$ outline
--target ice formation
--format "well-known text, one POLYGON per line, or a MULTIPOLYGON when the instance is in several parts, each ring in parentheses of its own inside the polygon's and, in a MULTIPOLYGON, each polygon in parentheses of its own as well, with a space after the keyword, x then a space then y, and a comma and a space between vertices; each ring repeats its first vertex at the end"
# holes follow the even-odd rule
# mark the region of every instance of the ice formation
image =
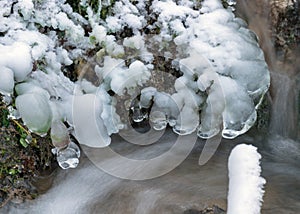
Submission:
MULTIPOLYGON (((15 96, 16 107, 25 123, 31 131, 43 135, 51 130, 66 130, 65 124, 75 128, 73 135, 81 143, 94 147, 104 147, 110 144, 110 135, 128 127, 124 117, 118 113, 120 109, 118 98, 125 96, 130 96, 125 103, 124 111, 132 111, 134 123, 148 119, 155 130, 162 130, 169 124, 177 134, 186 135, 196 131, 199 137, 207 139, 221 132, 224 138, 233 138, 246 132, 256 121, 256 110, 269 86, 270 79, 268 69, 254 33, 247 29, 245 22, 235 17, 230 9, 225 9, 219 0, 192 1, 186 0, 180 1, 162 0, 146 1, 131 2, 127 0, 103 2, 99 9, 106 8, 106 12, 94 11, 86 1, 81 1, 81 6, 85 8, 87 14, 86 18, 74 12, 64 0, 46 0, 42 1, 24 0, 15 2, 4 0, 0 2, 0 31, 4 36, 0 37, 0 92, 6 96, 15 96), (65 68, 79 59, 88 60, 93 57, 92 69, 96 78, 92 80, 82 73, 77 81, 73 82, 64 75, 65 68), (166 91, 162 90, 154 76, 158 72, 169 72, 177 78, 173 86, 174 90, 166 91), (161 58, 166 62, 170 62, 173 71, 162 70, 156 61, 161 58), (130 102, 139 94, 134 106, 130 106, 130 102), (89 128, 89 133, 85 135, 86 128, 92 126, 96 129, 89 128)), ((60 141, 53 144, 59 145, 60 141)))
POLYGON ((228 162, 229 174, 229 183, 228 204, 227 213, 230 214, 242 213, 245 214, 259 214, 261 206, 263 200, 263 196, 264 192, 263 187, 266 183, 265 179, 260 176, 261 172, 260 162, 261 156, 257 151, 257 148, 251 145, 241 144, 232 149, 228 162))

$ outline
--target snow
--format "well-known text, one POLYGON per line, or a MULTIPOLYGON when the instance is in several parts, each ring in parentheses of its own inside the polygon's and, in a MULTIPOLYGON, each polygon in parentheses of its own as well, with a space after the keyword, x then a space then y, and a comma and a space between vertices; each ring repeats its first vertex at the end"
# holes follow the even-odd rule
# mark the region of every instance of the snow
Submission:
POLYGON ((62 0, 33 1, 29 0, 18 1, 14 6, 13 14, 11 14, 12 1, 4 0, 0 2, 0 31, 4 36, 0 37, 0 92, 4 94, 12 94, 14 88, 17 92, 16 107, 29 129, 43 135, 56 120, 66 122, 75 128, 74 134, 80 143, 93 147, 104 147, 110 144, 110 135, 126 127, 117 112, 117 98, 126 94, 133 99, 136 93, 141 93, 140 100, 136 105, 138 113, 143 108, 154 108, 150 112, 150 120, 158 130, 165 128, 168 123, 177 134, 184 135, 197 131, 198 136, 205 139, 210 138, 221 132, 224 138, 232 139, 246 132, 254 123, 259 102, 268 89, 270 78, 263 54, 257 43, 257 38, 254 33, 247 29, 245 22, 235 17, 230 9, 224 9, 220 0, 206 0, 202 2, 200 11, 194 8, 199 6, 196 2, 187 0, 175 1, 168 0, 162 1, 154 0, 148 9, 148 2, 140 1, 135 5, 127 0, 103 3, 113 11, 104 19, 89 6, 87 1, 82 2, 87 12, 87 18, 73 12, 71 7, 62 0), (174 91, 169 94, 159 88, 164 88, 164 83, 157 88, 157 80, 153 76, 160 66, 153 64, 158 56, 171 61, 172 66, 183 74, 175 80, 174 91), (72 83, 62 72, 65 67, 73 64, 78 59, 94 62, 92 68, 99 79, 97 84, 84 78, 72 83), (37 119, 35 119, 29 102, 37 112, 37 119), (84 29, 89 23, 91 30, 88 35, 84 29), (88 123, 95 128, 90 128, 91 133, 85 131, 88 123), (122 34, 125 27, 130 31, 130 35, 122 34), (115 96, 109 95, 109 91, 115 92, 115 96))
POLYGON ((229 184, 228 203, 227 214, 235 214, 239 213, 248 214, 259 214, 263 198, 264 191, 263 188, 266 182, 266 180, 260 176, 261 172, 260 162, 261 156, 257 151, 257 148, 251 145, 241 144, 235 147, 231 152, 228 162, 229 174, 229 184))
POLYGON ((0 83, 0 93, 7 94, 11 94, 13 93, 14 85, 14 74, 12 70, 6 67, 0 67, 0 76, 1 74, 0 83))
POLYGON ((10 69, 14 72, 14 77, 17 82, 20 82, 25 80, 28 75, 32 70, 32 61, 30 52, 30 48, 27 44, 19 42, 16 42, 9 46, 5 46, 0 44, 0 66, 2 66, 6 67, 10 69))
POLYGON ((23 16, 24 20, 29 20, 34 12, 33 13, 34 8, 34 4, 33 4, 32 0, 19 0, 17 6, 18 10, 20 10, 20 12, 23 16))

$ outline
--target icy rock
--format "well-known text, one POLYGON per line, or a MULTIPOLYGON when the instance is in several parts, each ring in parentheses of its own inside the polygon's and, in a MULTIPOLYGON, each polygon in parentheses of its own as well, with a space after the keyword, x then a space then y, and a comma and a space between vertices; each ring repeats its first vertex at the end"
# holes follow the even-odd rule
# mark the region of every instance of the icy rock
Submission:
POLYGON ((70 141, 70 142, 67 146, 67 147, 59 149, 56 150, 56 158, 59 165, 62 169, 75 168, 76 168, 79 163, 80 153, 80 149, 74 142, 70 141))
POLYGON ((23 81, 32 70, 31 49, 27 44, 19 42, 16 42, 12 44, 13 45, 5 46, 0 44, 0 66, 4 66, 10 69, 14 72, 14 77, 17 82, 19 82, 23 81))
POLYGON ((0 83, 0 93, 5 94, 12 94, 14 87, 14 74, 12 70, 6 67, 0 67, 0 76, 1 74, 0 83))
POLYGON ((23 121, 30 130, 40 135, 46 135, 51 125, 52 115, 51 109, 48 101, 49 101, 45 95, 41 94, 34 94, 28 93, 30 94, 25 94, 17 96, 16 100, 16 104, 17 110, 18 110, 23 121))

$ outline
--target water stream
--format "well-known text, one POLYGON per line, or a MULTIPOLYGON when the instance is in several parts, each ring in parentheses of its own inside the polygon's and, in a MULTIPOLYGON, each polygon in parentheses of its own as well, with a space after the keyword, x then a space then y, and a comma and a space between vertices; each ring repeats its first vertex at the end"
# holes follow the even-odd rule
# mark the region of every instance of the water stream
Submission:
MULTIPOLYGON (((237 143, 250 143, 258 147, 263 157, 262 162, 263 176, 267 179, 266 192, 261 213, 272 214, 280 213, 295 214, 300 210, 300 196, 298 191, 300 187, 300 159, 299 155, 300 151, 299 142, 273 135, 267 138, 258 136, 256 130, 234 140, 223 140, 217 152, 205 166, 198 166, 198 159, 205 142, 199 139, 192 152, 182 164, 171 172, 158 178, 144 181, 132 181, 115 178, 96 168, 86 157, 82 157, 80 167, 74 170, 59 171, 50 190, 34 201, 19 205, 13 205, 5 208, 4 213, 55 213, 73 213, 135 213, 140 214, 147 213, 183 213, 189 209, 199 210, 215 204, 226 210, 226 203, 228 181, 227 174, 227 162, 230 151, 237 143)), ((129 156, 141 156, 148 157, 153 155, 153 149, 158 154, 168 149, 178 137, 169 130, 165 134, 166 140, 162 143, 152 145, 152 149, 135 150, 132 146, 128 145, 118 136, 113 137, 117 148, 122 150, 129 156)))

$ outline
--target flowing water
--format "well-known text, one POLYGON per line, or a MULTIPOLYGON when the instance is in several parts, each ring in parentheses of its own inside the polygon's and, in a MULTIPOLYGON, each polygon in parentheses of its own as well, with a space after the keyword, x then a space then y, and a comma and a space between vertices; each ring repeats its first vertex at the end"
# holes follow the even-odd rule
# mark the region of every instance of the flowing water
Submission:
MULTIPOLYGON (((12 204, 2 209, 0 213, 44 213, 64 214, 73 213, 120 213, 127 214, 135 213, 139 214, 162 213, 184 213, 189 210, 200 210, 215 204, 226 210, 226 200, 228 188, 228 176, 227 161, 232 148, 239 143, 248 143, 257 146, 259 151, 262 155, 262 174, 267 181, 262 209, 262 214, 296 214, 300 212, 300 151, 298 115, 299 97, 299 73, 297 65, 285 72, 282 66, 278 66, 276 55, 269 38, 266 17, 253 15, 257 9, 264 8, 263 13, 268 11, 268 7, 261 7, 252 3, 253 7, 249 7, 250 3, 246 0, 241 2, 245 5, 238 5, 238 12, 248 19, 249 24, 259 37, 272 73, 272 84, 269 96, 272 104, 270 134, 261 133, 253 129, 248 133, 233 140, 223 140, 214 156, 203 166, 198 165, 199 156, 206 141, 199 140, 191 153, 183 163, 166 175, 149 180, 137 181, 123 180, 109 175, 95 167, 86 156, 82 156, 78 168, 67 170, 58 170, 51 188, 37 199, 20 205, 12 204)), ((167 130, 163 142, 137 149, 132 145, 128 145, 120 136, 114 136, 112 141, 114 149, 136 157, 148 157, 162 153, 169 149, 178 136, 167 130)), ((268 2, 262 1, 261 4, 268 2)))
MULTIPOLYGON (((55 213, 124 213, 135 213, 140 214, 147 213, 183 213, 189 209, 200 210, 208 206, 217 205, 226 210, 226 202, 228 181, 227 162, 230 151, 237 143, 250 143, 258 147, 263 157, 262 164, 263 176, 267 181, 262 213, 278 214, 282 213, 289 214, 296 214, 300 209, 300 155, 299 142, 277 136, 266 138, 260 137, 255 130, 234 140, 224 140, 211 160, 203 166, 198 166, 198 159, 205 142, 199 139, 192 152, 183 163, 174 170, 167 174, 158 178, 142 181, 132 181, 119 179, 109 175, 95 167, 86 157, 82 158, 78 169, 72 170, 59 170, 52 187, 47 193, 34 201, 19 205, 13 205, 5 208, 4 213, 55 213)), ((153 150, 135 150, 118 136, 114 136, 114 142, 120 142, 117 146, 129 155, 149 157, 153 155, 153 150)), ((157 153, 165 152, 178 137, 169 130, 165 133, 166 140, 162 143, 151 145, 157 153)))

